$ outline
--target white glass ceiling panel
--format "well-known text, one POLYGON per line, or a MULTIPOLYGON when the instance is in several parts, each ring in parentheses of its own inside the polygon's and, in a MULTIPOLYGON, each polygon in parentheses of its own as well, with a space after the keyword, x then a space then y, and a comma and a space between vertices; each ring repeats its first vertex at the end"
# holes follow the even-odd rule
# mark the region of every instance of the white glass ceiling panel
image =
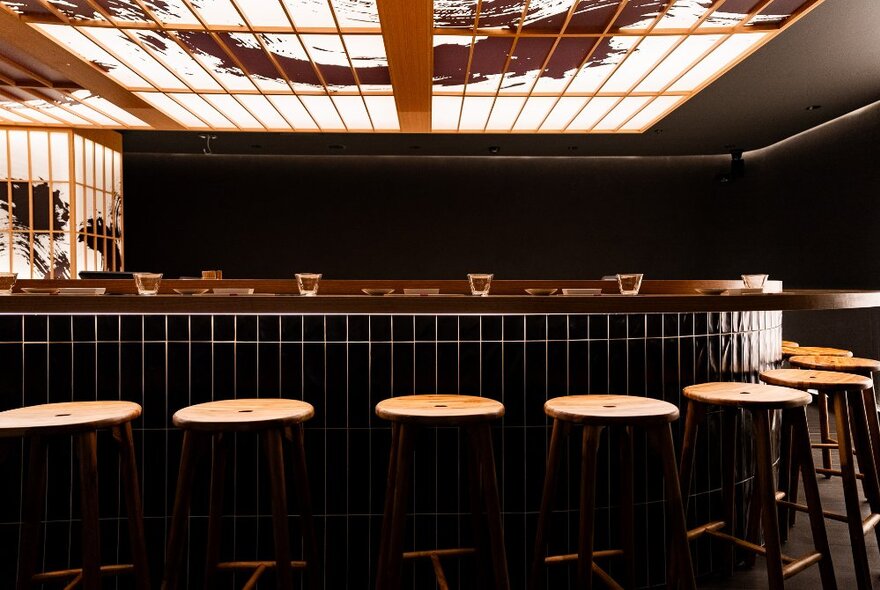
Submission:
POLYGON ((588 99, 584 97, 562 97, 552 109, 546 119, 541 126, 541 130, 552 131, 561 131, 565 129, 570 121, 578 114, 588 99))
POLYGON ((6 106, 14 111, 39 123, 54 124, 56 125, 60 123, 59 120, 52 117, 38 109, 35 109, 30 106, 23 104, 11 104, 6 106))
POLYGON ((114 55, 118 56, 126 64, 158 88, 176 90, 185 90, 187 86, 147 52, 136 44, 121 31, 117 29, 92 27, 82 27, 80 30, 114 55))
MULTIPOLYGON (((244 25, 244 21, 229 0, 191 0, 191 4, 199 13, 206 25, 229 26, 239 26, 244 25)), ((268 4, 276 0, 265 0, 268 4)))
POLYGON ((199 21, 187 7, 182 0, 145 0, 145 5, 152 11, 156 18, 165 23, 176 24, 198 25, 199 21))
POLYGON ((590 61, 576 76, 567 89, 571 92, 595 92, 625 57, 629 49, 638 41, 638 37, 615 36, 611 38, 608 44, 609 50, 603 55, 594 54, 590 61))
POLYGON ((233 97, 229 95, 217 94, 202 95, 205 100, 209 102, 228 119, 237 126, 243 129, 262 129, 263 125, 246 109, 233 97))
POLYGON ((493 104, 493 97, 475 97, 467 96, 464 100, 461 116, 460 130, 483 130, 487 123, 493 104))
POLYGON ((266 127, 270 129, 290 130, 291 126, 269 101, 263 95, 238 95, 236 97, 245 108, 249 111, 266 127))
POLYGON ((590 129, 617 103, 619 99, 614 97, 595 97, 585 106, 569 125, 568 130, 581 131, 585 131, 590 129))
POLYGON ((502 97, 500 96, 496 98, 486 129, 489 130, 510 130, 515 120, 525 101, 525 97, 502 97))
POLYGON ((261 27, 289 27, 290 23, 282 6, 278 0, 234 0, 252 26, 261 27))
POLYGON ((686 97, 674 96, 659 96, 646 106, 623 126, 622 129, 627 130, 640 130, 645 128, 654 123, 658 118, 681 102, 686 97))
MULTIPOLYGON (((268 51, 284 60, 294 60, 294 63, 299 62, 305 67, 311 69, 310 60, 309 56, 303 47, 296 35, 290 34, 261 34, 262 37, 268 51)), ((303 81, 299 80, 296 74, 289 74, 294 91, 313 91, 318 89, 323 90, 323 88, 310 74, 310 81, 303 81)))
POLYGON ((306 96, 304 95, 300 97, 304 105, 321 129, 326 130, 341 130, 345 128, 330 98, 326 96, 306 96))
POLYGON ((140 30, 132 30, 131 33, 145 46, 152 49, 165 66, 174 72, 195 90, 221 90, 220 85, 206 72, 204 68, 176 43, 169 38, 152 31, 140 30))
POLYGON ((660 63, 654 69, 634 90, 641 92, 659 92, 672 82, 705 53, 710 50, 713 45, 722 39, 723 35, 694 35, 688 37, 660 63))
POLYGON ((150 86, 146 81, 122 63, 72 27, 61 25, 36 24, 34 26, 87 61, 97 65, 111 77, 123 85, 130 88, 144 88, 150 86))
POLYGON ((595 126, 593 130, 600 131, 613 131, 629 119, 635 112, 646 104, 650 99, 650 97, 626 97, 615 107, 595 126))
POLYGON ((455 96, 432 96, 432 130, 444 131, 456 130, 458 125, 458 120, 461 112, 462 102, 462 98, 455 96))
POLYGON ((5 120, 17 123, 27 124, 32 122, 30 120, 14 112, 16 103, 8 102, 0 102, 0 108, 4 109, 0 111, 0 116, 5 120))
MULTIPOLYGON (((102 126, 112 127, 118 125, 117 121, 107 116, 95 109, 85 104, 73 102, 71 102, 65 105, 69 110, 75 112, 76 114, 102 126)), ((69 117, 73 116, 69 113, 65 113, 69 117)))
MULTIPOLYGON (((471 50, 472 38, 468 36, 433 35, 434 59, 434 81, 433 86, 434 90, 453 93, 461 93, 464 89, 464 79, 471 50), (453 81, 448 78, 456 74, 456 79, 453 81)), ((477 40, 486 38, 477 36, 477 40)))
POLYGON ((136 94, 167 115, 171 117, 186 127, 189 127, 202 129, 206 127, 205 123, 164 94, 155 92, 137 92, 136 94))
POLYGON ((747 52, 756 44, 765 38, 766 33, 749 33, 747 34, 736 34, 731 36, 680 79, 671 87, 671 91, 692 91, 716 75, 747 52))
POLYGON ((376 0, 330 0, 332 4, 340 29, 355 28, 374 28, 378 29, 380 25, 378 13, 376 4, 376 0))
POLYGON ((212 127, 217 128, 226 128, 233 129, 235 126, 213 107, 204 100, 198 95, 187 93, 170 93, 169 96, 178 101, 185 108, 212 127))
POLYGON ((373 128, 366 108, 360 96, 334 96, 333 100, 346 125, 349 130, 372 130, 373 128))
POLYGON ((125 125, 132 126, 148 126, 143 121, 107 100, 97 96, 93 95, 87 90, 78 90, 71 93, 75 98, 97 109, 125 125))
POLYGON ((537 130, 550 110, 558 100, 554 97, 537 97, 531 96, 526 102, 514 126, 514 130, 537 130))
POLYGON ((363 68, 381 66, 387 67, 388 63, 383 39, 381 35, 344 35, 345 46, 348 51, 352 66, 356 68, 363 68))
POLYGON ((318 128, 311 116, 303 106, 298 97, 290 95, 269 95, 268 98, 272 103, 297 130, 313 130, 318 128))
POLYGON ((350 66, 341 38, 336 35, 314 35, 310 34, 301 36, 303 42, 306 46, 313 60, 320 65, 350 66))
POLYGON ((688 29, 695 25, 713 3, 714 5, 715 0, 675 0, 675 2, 655 27, 655 29, 688 29))
POLYGON ((651 69, 673 45, 683 38, 682 36, 665 36, 645 37, 629 55, 602 88, 602 92, 627 92, 644 77, 649 73, 651 69))
POLYGON ((396 107, 395 98, 392 96, 369 96, 363 96, 375 130, 399 130, 399 124, 396 107))
MULTIPOLYGON (((251 78, 254 83, 260 90, 272 92, 273 91, 289 91, 289 87, 281 75, 270 63, 271 72, 257 72, 251 71, 251 78)), ((240 51, 250 51, 262 53, 262 46, 255 36, 249 33, 230 33, 228 37, 230 41, 238 47, 240 51)), ((243 67, 248 68, 247 63, 243 67)), ((230 49, 235 53, 235 49, 230 49)))
POLYGON ((296 27, 301 28, 336 28, 336 23, 327 0, 283 0, 296 27))

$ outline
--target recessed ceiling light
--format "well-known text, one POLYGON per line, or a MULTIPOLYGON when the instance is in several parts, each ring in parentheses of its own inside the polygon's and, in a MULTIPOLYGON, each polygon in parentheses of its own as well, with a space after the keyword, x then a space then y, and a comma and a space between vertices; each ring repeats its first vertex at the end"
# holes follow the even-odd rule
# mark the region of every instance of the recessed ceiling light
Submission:
POLYGON ((263 146, 259 144, 253 144, 252 143, 251 148, 256 149, 261 149, 263 146))
POLYGON ((421 148, 421 146, 417 145, 412 145, 408 147, 410 148, 408 149, 413 150, 420 150, 421 148))
POLYGON ((567 147, 568 151, 575 151, 579 149, 578 146, 569 146, 567 147))
POLYGON ((653 132, 655 135, 659 135, 663 133, 664 130, 659 128, 655 129, 654 128, 653 132))
POLYGON ((489 145, 488 150, 491 154, 496 154, 500 152, 500 146, 490 146, 489 145))
POLYGON ((808 111, 812 111, 817 110, 822 108, 821 105, 809 105, 811 106, 807 106, 806 109, 808 111))

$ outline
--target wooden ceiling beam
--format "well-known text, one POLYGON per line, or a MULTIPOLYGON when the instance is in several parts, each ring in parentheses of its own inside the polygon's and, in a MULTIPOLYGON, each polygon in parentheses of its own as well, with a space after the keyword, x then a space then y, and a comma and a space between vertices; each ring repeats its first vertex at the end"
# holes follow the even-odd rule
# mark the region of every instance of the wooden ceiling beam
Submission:
POLYGON ((49 68, 57 71, 76 84, 113 103, 156 129, 180 130, 184 127, 145 101, 99 70, 28 25, 16 15, 5 10, 0 10, 0 37, 15 48, 34 56, 39 56, 40 61, 49 68))
POLYGON ((377 0, 378 11, 392 85, 394 92, 401 132, 431 132, 431 117, 433 65, 433 5, 432 0, 377 0))

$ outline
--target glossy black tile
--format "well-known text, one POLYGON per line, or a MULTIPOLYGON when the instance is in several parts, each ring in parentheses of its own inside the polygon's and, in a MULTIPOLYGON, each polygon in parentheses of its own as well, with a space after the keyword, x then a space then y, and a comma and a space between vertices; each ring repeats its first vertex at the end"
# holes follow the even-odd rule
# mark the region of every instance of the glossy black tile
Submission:
POLYGON ((28 315, 24 317, 24 340, 27 342, 48 342, 48 316, 43 316, 28 315))
POLYGON ((437 340, 437 316, 424 316, 420 315, 414 317, 414 330, 415 340, 420 341, 433 341, 437 340))
POLYGON ((212 340, 216 342, 230 342, 235 340, 235 316, 212 316, 212 340))
POLYGON ((622 339, 626 338, 628 333, 627 318, 628 316, 624 314, 613 314, 608 317, 609 327, 609 339, 622 339))
POLYGON ((326 340, 329 342, 342 342, 346 341, 348 337, 347 330, 347 316, 332 315, 330 316, 325 316, 326 340))
POLYGON ((120 337, 120 317, 112 315, 100 315, 96 317, 96 324, 97 340, 102 341, 118 341, 120 337))
POLYGON ((525 320, 524 316, 503 316, 503 339, 506 341, 521 341, 525 339, 525 320))
POLYGON ((543 340, 547 339, 547 326, 548 316, 538 315, 528 315, 526 318, 526 340, 543 340))
POLYGON ((235 317, 235 340, 239 342, 253 342, 257 340, 257 316, 247 315, 239 315, 235 317))
POLYGON ((280 316, 266 315, 258 316, 258 340, 261 342, 278 342, 281 338, 281 320, 280 316))
POLYGON ((166 316, 152 315, 143 316, 144 324, 144 341, 164 341, 166 338, 166 316))
MULTIPOLYGON (((24 317, 20 316, 0 315, 0 342, 21 342, 23 339, 23 329, 24 317)), ((66 316, 57 316, 56 319, 62 319, 66 316)))
POLYGON ((459 340, 464 341, 478 341, 480 338, 480 320, 479 316, 473 315, 464 315, 459 317, 459 340))
MULTIPOLYGON (((49 323, 49 342, 63 342, 72 340, 72 316, 58 316, 54 315, 48 317, 49 323)), ((5 320, 14 319, 12 325, 19 325, 18 330, 20 334, 20 318, 11 318, 7 316, 0 316, 0 342, 4 341, 2 322, 5 320)))
POLYGON ((370 325, 369 327, 370 316, 362 315, 352 315, 348 317, 348 340, 351 342, 366 342, 370 340, 370 325))

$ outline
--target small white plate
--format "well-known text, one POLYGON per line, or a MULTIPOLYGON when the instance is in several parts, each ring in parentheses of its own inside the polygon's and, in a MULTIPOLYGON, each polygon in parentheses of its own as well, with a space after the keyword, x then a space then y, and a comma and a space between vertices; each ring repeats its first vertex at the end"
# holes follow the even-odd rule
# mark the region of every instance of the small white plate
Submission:
POLYGON ((387 295, 393 293, 395 289, 387 288, 365 288, 361 291, 367 295, 376 296, 383 295, 387 295))
POLYGON ((252 295, 254 292, 254 288, 213 288, 213 294, 218 295, 252 295))
POLYGON ((729 289, 721 288, 698 288, 694 290, 699 294, 708 295, 721 295, 727 293, 729 289))
POLYGON ((203 288, 185 288, 181 289, 173 289, 173 291, 181 295, 200 295, 208 292, 209 289, 203 288))
POLYGON ((562 288, 562 294, 566 296, 590 296, 601 295, 603 289, 599 288, 562 288))
POLYGON ((734 295, 757 294, 763 294, 764 290, 761 288, 733 288, 726 291, 728 295, 734 295))
POLYGON ((437 288, 404 288, 404 294, 409 295, 438 295, 440 290, 437 288))
POLYGON ((54 295, 59 293, 60 289, 56 288, 24 288, 24 287, 20 290, 24 293, 29 294, 33 294, 54 295))
POLYGON ((106 288, 80 288, 73 287, 69 288, 59 288, 59 295, 102 295, 106 293, 106 288))
POLYGON ((555 288, 532 288, 530 289, 525 289, 525 292, 533 296, 547 296, 552 295, 559 290, 555 288))

